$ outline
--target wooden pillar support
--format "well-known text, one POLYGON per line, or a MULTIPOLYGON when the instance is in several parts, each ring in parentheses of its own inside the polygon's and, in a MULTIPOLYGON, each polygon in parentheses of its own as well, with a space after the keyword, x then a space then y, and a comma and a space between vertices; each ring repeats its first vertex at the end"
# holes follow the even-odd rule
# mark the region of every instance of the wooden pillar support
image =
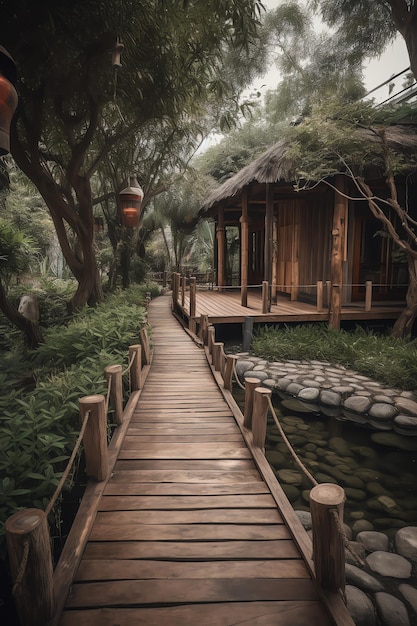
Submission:
POLYGON ((366 281, 365 285, 366 289, 365 298, 365 310, 367 311, 371 311, 372 309, 372 288, 373 286, 372 281, 366 281))
POLYGON ((196 278, 192 276, 189 280, 190 288, 190 316, 191 318, 195 318, 196 314, 196 278))
POLYGON ((180 275, 176 272, 175 271, 172 275, 172 290, 173 306, 174 311, 178 302, 179 294, 180 275))
POLYGON ((240 238, 240 244, 241 248, 240 253, 240 264, 241 300, 241 305, 247 308, 248 269, 249 271, 249 240, 248 217, 248 208, 247 187, 245 187, 242 192, 242 214, 240 220, 241 227, 240 238))
POLYGON ((181 279, 181 300, 182 306, 184 309, 185 305, 185 301, 186 285, 186 280, 187 280, 185 275, 183 275, 181 279))
POLYGON ((332 236, 331 263, 331 281, 333 286, 331 292, 329 316, 329 328, 340 329, 341 300, 343 283, 343 264, 345 255, 346 228, 348 209, 348 200, 344 194, 345 190, 345 179, 341 174, 335 177, 335 191, 333 215, 332 236))
POLYGON ((249 377, 245 379, 245 395, 244 418, 244 426, 250 430, 252 429, 252 419, 253 410, 254 390, 258 387, 260 382, 258 378, 251 378, 249 377))
POLYGON ((251 346, 253 335, 253 317, 246 317, 243 323, 243 328, 242 332, 243 336, 243 351, 249 351, 251 346))
POLYGON ((108 473, 108 457, 107 434, 107 421, 105 411, 105 398, 102 394, 87 396, 79 399, 79 405, 82 424, 88 411, 90 413, 83 440, 86 463, 86 475, 99 482, 106 480, 108 473))
POLYGON ((136 344, 129 347, 129 364, 134 359, 131 366, 130 371, 131 390, 134 391, 142 389, 141 371, 142 373, 142 344, 136 344))
POLYGON ((212 356, 213 352, 213 345, 215 341, 215 327, 211 325, 210 325, 207 330, 207 345, 209 354, 212 356))
POLYGON ((317 302, 316 304, 317 308, 317 312, 322 312, 323 310, 323 281, 317 281, 317 302))
POLYGON ((148 333, 146 328, 142 328, 139 333, 140 342, 142 347, 142 365, 149 365, 151 361, 151 353, 148 333))
POLYGON ((47 519, 45 512, 39 509, 32 508, 18 511, 6 520, 5 527, 12 580, 17 583, 15 598, 18 615, 21 626, 47 626, 54 615, 55 607, 53 587, 53 570, 51 552, 51 544, 47 519), (25 567, 22 575, 19 571, 24 560, 27 554, 25 567))
POLYGON ((230 391, 232 390, 233 382, 233 373, 235 368, 235 364, 238 360, 238 356, 227 354, 226 357, 226 361, 224 373, 224 388, 230 391))
POLYGON ((123 417, 123 394, 122 371, 122 365, 112 365, 105 368, 105 377, 106 381, 110 381, 110 394, 109 398, 110 404, 114 410, 114 423, 118 426, 122 425, 123 417))
POLYGON ((269 289, 269 285, 268 281, 263 281, 262 284, 262 312, 263 314, 267 314, 270 310, 269 289))
POLYGON ((254 392, 252 419, 252 428, 253 444, 264 452, 267 426, 267 417, 269 406, 268 398, 272 396, 272 390, 262 387, 257 387, 254 392))
POLYGON ((216 236, 217 240, 217 281, 220 292, 225 285, 225 260, 226 244, 225 246, 226 238, 225 232, 224 209, 220 207, 218 215, 218 220, 216 236))
POLYGON ((338 485, 330 483, 323 483, 314 487, 310 492, 310 509, 312 517, 313 549, 313 559, 315 564, 316 576, 319 583, 323 588, 335 590, 345 588, 345 556, 344 541, 340 530, 343 526, 343 514, 345 495, 343 488, 338 485), (338 516, 339 524, 335 518, 335 512, 338 516))
POLYGON ((223 355, 224 343, 220 342, 213 342, 213 350, 212 354, 213 358, 212 362, 215 370, 221 372, 223 375, 224 365, 224 359, 223 355))
POLYGON ((208 336, 207 333, 209 325, 209 319, 207 315, 202 314, 200 317, 199 332, 199 336, 202 341, 204 345, 207 345, 208 336))

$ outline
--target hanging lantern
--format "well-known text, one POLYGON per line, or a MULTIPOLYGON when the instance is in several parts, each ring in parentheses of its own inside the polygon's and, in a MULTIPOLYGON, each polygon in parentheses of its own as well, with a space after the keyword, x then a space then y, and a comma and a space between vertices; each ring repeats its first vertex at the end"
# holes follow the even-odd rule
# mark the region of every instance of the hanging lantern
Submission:
POLYGON ((136 177, 130 177, 130 186, 122 190, 119 194, 121 205, 122 221, 123 225, 129 228, 133 228, 138 227, 141 210, 141 206, 144 195, 144 193, 137 181, 136 177))
POLYGON ((112 51, 112 66, 115 67, 121 67, 121 53, 124 49, 124 45, 121 43, 119 39, 117 39, 116 43, 112 51))
POLYGON ((18 103, 18 96, 14 85, 17 81, 16 68, 14 61, 6 50, 0 45, 0 156, 7 154, 10 150, 10 127, 12 119, 18 103))

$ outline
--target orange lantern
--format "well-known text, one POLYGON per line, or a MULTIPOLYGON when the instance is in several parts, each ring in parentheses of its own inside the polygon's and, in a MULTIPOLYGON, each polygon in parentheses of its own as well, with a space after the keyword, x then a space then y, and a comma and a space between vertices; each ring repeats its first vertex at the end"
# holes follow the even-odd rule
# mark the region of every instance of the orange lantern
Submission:
POLYGON ((7 51, 0 45, 0 156, 7 154, 10 150, 10 127, 12 119, 18 103, 18 96, 14 85, 17 81, 16 68, 13 60, 7 51))
POLYGON ((130 177, 130 186, 122 190, 119 194, 121 204, 122 222, 123 226, 130 228, 138 227, 141 210, 141 206, 144 195, 142 188, 139 185, 135 177, 130 177))

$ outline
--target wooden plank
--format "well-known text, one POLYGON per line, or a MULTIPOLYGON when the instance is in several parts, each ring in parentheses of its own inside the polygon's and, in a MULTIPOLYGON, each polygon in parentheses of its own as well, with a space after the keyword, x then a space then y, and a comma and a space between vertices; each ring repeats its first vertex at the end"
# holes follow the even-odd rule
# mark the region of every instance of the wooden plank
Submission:
POLYGON ((253 459, 246 446, 225 446, 218 443, 209 444, 207 443, 199 445, 183 443, 179 444, 173 443, 150 443, 145 447, 136 448, 132 447, 127 448, 125 447, 120 451, 119 459, 152 459, 156 460, 161 459, 233 459, 253 459))
POLYGON ((183 495, 197 497, 205 495, 214 495, 218 496, 230 494, 269 494, 270 492, 264 482, 230 482, 223 484, 213 483, 201 483, 197 485, 193 483, 162 483, 130 482, 127 481, 123 482, 110 482, 105 486, 104 495, 148 495, 159 496, 164 495, 175 496, 179 496, 183 495))
POLYGON ((87 545, 84 555, 86 559, 130 559, 197 560, 215 560, 219 561, 235 559, 246 562, 252 559, 260 559, 265 560, 282 558, 287 559, 299 558, 299 553, 293 541, 288 539, 253 541, 249 540, 213 541, 191 541, 187 542, 179 541, 118 541, 96 542, 90 541, 87 545))
MULTIPOLYGON (((90 581, 168 579, 200 579, 237 578, 242 577, 242 561, 208 561, 178 562, 166 561, 119 559, 115 560, 103 559, 98 561, 83 559, 75 577, 75 582, 90 581)), ((304 563, 301 559, 278 559, 269 561, 255 560, 244 562, 244 573, 245 579, 305 579, 310 577, 304 563)))
POLYGON ((205 524, 158 524, 149 525, 143 524, 133 527, 129 524, 119 524, 111 528, 106 524, 99 524, 95 522, 89 538, 90 541, 114 541, 120 538, 131 541, 174 541, 179 539, 186 541, 251 540, 258 541, 278 539, 288 539, 290 535, 285 525, 259 525, 219 524, 215 525, 205 524))
POLYGON ((317 592, 311 580, 299 579, 292 580, 250 579, 241 579, 219 579, 197 580, 190 579, 172 580, 155 580, 96 582, 90 583, 74 584, 67 604, 67 608, 85 607, 142 605, 164 603, 190 602, 222 602, 271 600, 318 600, 317 592))
MULTIPOLYGON (((309 600, 299 600, 295 601, 239 602, 222 604, 216 603, 206 604, 148 608, 107 608, 88 610, 88 626, 161 626, 165 625, 174 626, 195 626, 199 623, 203 626, 246 626, 250 624, 254 626, 307 626, 330 626, 332 623, 322 606, 320 602, 309 600)), ((85 612, 77 610, 65 612, 61 626, 79 626, 85 623, 85 612)))
POLYGON ((130 496, 123 494, 124 495, 108 496, 102 497, 99 506, 99 510, 104 511, 151 510, 167 510, 171 509, 176 510, 185 509, 185 510, 218 508, 239 509, 246 509, 253 508, 257 509, 266 508, 276 508, 276 503, 270 494, 236 495, 210 495, 202 496, 198 495, 186 496, 176 495, 174 500, 171 495, 159 496, 154 495, 140 496, 130 496))
POLYGON ((205 471, 181 470, 167 470, 163 469, 159 470, 119 470, 116 464, 111 481, 117 482, 143 482, 147 483, 152 482, 194 483, 198 484, 207 483, 214 483, 223 484, 239 482, 240 479, 243 482, 262 482, 262 479, 256 470, 234 471, 215 470, 205 471))
POLYGON ((256 524, 262 525, 284 523, 276 508, 244 509, 213 508, 215 509, 173 510, 166 510, 162 512, 158 510, 135 510, 99 511, 96 518, 96 524, 115 527, 121 525, 160 524, 162 520, 164 525, 173 524, 256 524))

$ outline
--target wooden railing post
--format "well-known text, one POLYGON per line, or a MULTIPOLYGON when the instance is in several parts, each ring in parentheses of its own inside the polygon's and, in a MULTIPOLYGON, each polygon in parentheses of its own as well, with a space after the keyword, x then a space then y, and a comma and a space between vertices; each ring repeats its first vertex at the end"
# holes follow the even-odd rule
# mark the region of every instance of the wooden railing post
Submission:
POLYGON ((226 357, 226 361, 224 373, 224 388, 228 390, 232 390, 233 373, 235 368, 235 364, 238 360, 238 356, 227 354, 226 357))
POLYGON ((272 394, 271 390, 263 387, 257 387, 254 392, 252 419, 252 428, 253 444, 264 452, 267 426, 267 415, 269 407, 268 399, 272 394))
POLYGON ((149 341, 149 337, 146 328, 142 328, 139 333, 139 336, 142 348, 142 357, 144 365, 149 365, 151 361, 151 353, 149 341))
POLYGON ((190 317, 193 318, 196 316, 196 278, 194 277, 190 277, 189 281, 190 285, 190 317))
POLYGON ((123 395, 122 372, 122 365, 112 365, 105 368, 105 377, 106 381, 110 381, 110 403, 114 410, 114 419, 116 426, 121 426, 123 419, 123 395))
POLYGON ((253 403, 254 395, 255 388, 257 388, 260 382, 258 378, 251 378, 249 377, 245 379, 245 395, 244 418, 244 426, 251 430, 252 426, 253 403))
POLYGON ((15 600, 21 626, 46 626, 53 617, 55 609, 53 586, 53 569, 51 551, 51 543, 46 513, 38 508, 19 510, 6 520, 5 527, 12 580, 16 585, 15 600), (26 559, 26 567, 22 567, 26 559))
POLYGON ((108 457, 107 434, 107 421, 105 411, 105 397, 102 395, 91 395, 79 399, 79 404, 82 423, 88 411, 90 413, 83 440, 86 464, 86 475, 94 479, 99 482, 105 480, 108 474, 108 457))
POLYGON ((133 362, 130 369, 131 391, 141 390, 142 386, 141 374, 142 370, 142 344, 136 344, 129 347, 129 363, 133 362))
POLYGON ((269 285, 268 281, 263 281, 262 284, 262 313, 265 314, 269 312, 269 285))
POLYGON ((207 315, 202 314, 200 317, 199 333, 199 337, 200 337, 204 345, 207 345, 207 338, 208 340, 207 332, 209 325, 209 320, 207 315))
POLYGON ((316 576, 319 583, 323 588, 335 590, 345 588, 345 553, 343 537, 341 531, 343 527, 343 513, 345 498, 345 492, 341 486, 331 483, 323 483, 313 487, 310 492, 310 508, 312 519, 313 547, 313 560, 315 564, 316 576), (338 517, 339 523, 334 517, 338 517))
POLYGON ((213 358, 212 360, 215 371, 220 371, 223 375, 224 366, 223 351, 224 347, 224 343, 220 342, 213 342, 213 352, 212 354, 213 358))
POLYGON ((179 287, 180 275, 176 272, 175 271, 172 275, 172 288, 173 308, 175 309, 178 302, 179 292, 179 287))
POLYGON ((209 354, 212 356, 213 350, 213 344, 215 341, 215 330, 214 326, 210 325, 207 330, 207 345, 209 354))
POLYGON ((322 313, 323 309, 323 281, 317 281, 317 311, 322 313))
POLYGON ((185 275, 183 275, 181 281, 181 298, 182 306, 184 309, 185 303, 186 283, 187 280, 185 275))
POLYGON ((329 312, 329 327, 333 329, 340 329, 341 298, 341 288, 339 284, 332 284, 331 293, 330 307, 329 312))
POLYGON ((325 284, 326 288, 326 294, 327 304, 327 308, 330 309, 331 299, 331 293, 332 285, 331 281, 327 280, 325 284))
POLYGON ((372 286, 372 281, 366 281, 365 285, 366 289, 365 298, 365 311, 371 311, 372 307, 372 290, 373 284, 372 286))

